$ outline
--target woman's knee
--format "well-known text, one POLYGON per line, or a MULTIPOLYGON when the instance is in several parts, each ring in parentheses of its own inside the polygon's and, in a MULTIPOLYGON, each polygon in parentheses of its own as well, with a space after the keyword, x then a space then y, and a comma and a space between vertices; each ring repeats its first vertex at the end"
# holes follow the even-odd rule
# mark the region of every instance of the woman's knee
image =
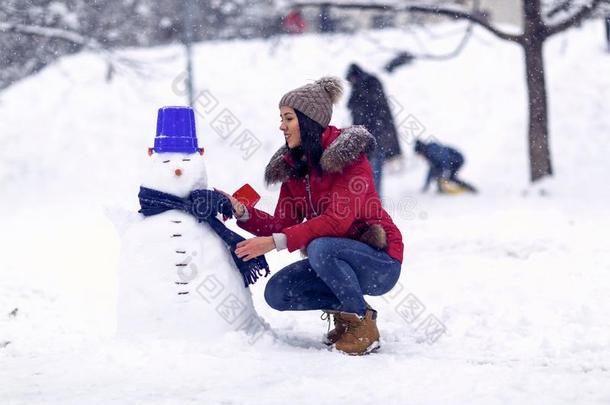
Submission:
POLYGON ((289 277, 285 272, 280 271, 270 278, 265 288, 264 295, 265 300, 269 306, 278 311, 284 311, 288 309, 290 304, 288 297, 289 295, 290 282, 289 277))
POLYGON ((371 275, 373 280, 368 280, 363 287, 365 294, 373 296, 379 296, 385 294, 394 288, 398 281, 401 273, 401 265, 397 260, 393 263, 385 267, 383 272, 379 272, 378 270, 374 270, 371 275))
POLYGON ((311 241, 307 246, 307 254, 310 261, 315 263, 322 262, 328 258, 335 250, 332 246, 332 242, 334 238, 328 237, 320 237, 311 241))

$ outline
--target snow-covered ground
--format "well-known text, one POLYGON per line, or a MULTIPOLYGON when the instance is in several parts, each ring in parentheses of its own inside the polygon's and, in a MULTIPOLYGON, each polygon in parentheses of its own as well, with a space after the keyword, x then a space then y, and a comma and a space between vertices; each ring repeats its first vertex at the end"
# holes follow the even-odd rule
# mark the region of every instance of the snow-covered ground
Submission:
MULTIPOLYGON (((216 42, 196 46, 199 142, 207 149, 209 185, 232 192, 247 181, 263 195, 260 207, 272 210, 279 190, 263 186, 264 165, 281 142, 277 102, 284 92, 326 74, 343 75, 352 60, 379 74, 396 104, 396 120, 411 123, 415 118, 426 128, 421 137, 432 136, 463 149, 468 159, 462 175, 483 190, 477 197, 418 194, 427 167, 410 153, 412 138, 403 127, 404 170, 385 176, 385 203, 405 237, 405 258, 399 286, 384 298, 369 300, 379 310, 383 349, 376 355, 354 358, 327 351, 319 340, 327 328, 317 312, 281 313, 269 309, 263 299, 264 279, 252 287, 256 308, 276 332, 253 343, 238 333, 210 346, 184 342, 122 342, 114 340, 117 260, 121 242, 104 208, 120 206, 136 210, 142 163, 153 140, 158 106, 184 104, 181 77, 184 56, 179 46, 122 52, 144 65, 145 77, 128 71, 105 83, 106 65, 97 55, 83 54, 61 59, 58 63, 0 94, 0 216, 0 403, 203 403, 207 404, 344 403, 590 404, 610 402, 610 249, 605 232, 610 228, 608 175, 610 150, 610 55, 604 52, 602 22, 592 22, 551 40, 546 49, 555 178, 545 184, 545 196, 528 187, 526 151, 526 98, 520 49, 479 31, 460 57, 447 62, 418 62, 389 76, 380 72, 393 47, 418 48, 417 37, 395 31, 321 37, 305 36, 274 41, 216 42), (231 133, 217 124, 229 111, 240 123, 231 133), (239 145, 245 129, 260 143, 239 145)), ((435 27, 438 36, 427 48, 440 52, 459 42, 458 25, 435 27)), ((272 253, 267 256, 273 271, 299 258, 298 253, 272 253)), ((337 126, 349 125, 345 96, 332 121, 337 126)))

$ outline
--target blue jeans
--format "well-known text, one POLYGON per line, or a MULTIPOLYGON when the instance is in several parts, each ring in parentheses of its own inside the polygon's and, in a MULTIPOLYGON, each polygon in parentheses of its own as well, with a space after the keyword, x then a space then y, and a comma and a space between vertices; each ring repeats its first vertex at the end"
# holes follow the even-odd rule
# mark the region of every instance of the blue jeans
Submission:
POLYGON ((401 263, 384 252, 373 248, 365 243, 347 238, 329 237, 322 237, 312 240, 307 247, 308 258, 288 265, 269 279, 265 291, 265 299, 270 306, 278 311, 295 310, 335 310, 365 315, 367 306, 363 294, 379 296, 392 289, 398 280, 401 269, 401 263))

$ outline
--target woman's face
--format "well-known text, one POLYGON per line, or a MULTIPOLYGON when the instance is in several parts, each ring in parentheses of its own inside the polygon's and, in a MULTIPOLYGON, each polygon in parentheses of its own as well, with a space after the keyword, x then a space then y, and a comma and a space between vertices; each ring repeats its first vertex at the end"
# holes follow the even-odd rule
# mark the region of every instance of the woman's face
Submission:
POLYGON ((280 113, 281 121, 280 130, 283 132, 288 148, 292 149, 300 145, 301 145, 301 138, 299 125, 297 116, 294 109, 283 105, 280 109, 280 113))

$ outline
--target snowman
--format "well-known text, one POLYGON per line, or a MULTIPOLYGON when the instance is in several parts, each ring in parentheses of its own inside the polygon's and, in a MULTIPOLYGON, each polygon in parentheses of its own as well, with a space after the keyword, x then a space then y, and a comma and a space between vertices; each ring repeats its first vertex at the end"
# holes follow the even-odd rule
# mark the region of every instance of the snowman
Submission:
MULTIPOLYGON (((143 337, 215 340, 230 331, 245 331, 252 340, 259 337, 268 328, 254 308, 250 291, 246 286, 227 245, 212 229, 209 224, 182 210, 171 209, 149 216, 138 215, 137 221, 129 224, 123 232, 119 271, 118 312, 117 332, 120 337, 143 337)), ((207 190, 208 186, 203 148, 198 148, 193 110, 188 107, 165 107, 158 110, 157 131, 154 147, 149 149, 150 161, 141 186, 186 199, 193 190, 207 190)))

